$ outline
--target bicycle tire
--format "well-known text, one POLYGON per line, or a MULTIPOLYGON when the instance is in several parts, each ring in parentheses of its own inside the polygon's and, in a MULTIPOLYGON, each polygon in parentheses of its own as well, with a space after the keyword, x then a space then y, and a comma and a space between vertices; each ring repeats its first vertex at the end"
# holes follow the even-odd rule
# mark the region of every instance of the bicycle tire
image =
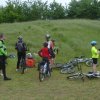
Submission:
POLYGON ((55 63, 53 68, 62 68, 64 64, 60 63, 55 63))
POLYGON ((92 60, 88 60, 87 62, 86 60, 86 64, 89 68, 90 67, 93 65, 92 60))
POLYGON ((67 79, 81 79, 84 83, 84 75, 81 73, 77 73, 69 76, 67 76, 67 79))
POLYGON ((45 78, 45 75, 43 73, 39 72, 39 79, 41 83, 45 78))
POLYGON ((47 74, 48 77, 51 77, 51 70, 49 70, 47 74))
POLYGON ((65 65, 64 66, 60 71, 61 74, 70 74, 75 72, 75 70, 74 66, 70 64, 68 66, 67 64, 65 65), (65 66, 66 66, 66 67, 65 68, 65 66))

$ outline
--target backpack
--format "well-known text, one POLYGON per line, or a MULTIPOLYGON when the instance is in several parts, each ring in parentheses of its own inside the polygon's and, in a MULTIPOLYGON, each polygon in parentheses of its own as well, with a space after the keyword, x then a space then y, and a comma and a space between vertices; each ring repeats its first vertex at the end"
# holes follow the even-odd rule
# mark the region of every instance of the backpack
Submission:
POLYGON ((29 58, 27 58, 26 61, 26 66, 30 68, 35 67, 35 59, 29 58))
POLYGON ((26 51, 27 49, 25 43, 21 41, 18 41, 16 44, 16 49, 20 52, 26 51))

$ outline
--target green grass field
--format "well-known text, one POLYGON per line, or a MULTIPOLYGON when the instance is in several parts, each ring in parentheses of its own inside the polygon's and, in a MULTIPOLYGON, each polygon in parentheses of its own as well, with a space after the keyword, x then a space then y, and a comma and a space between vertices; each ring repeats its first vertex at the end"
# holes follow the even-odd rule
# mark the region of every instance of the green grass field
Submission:
MULTIPOLYGON (((91 47, 90 42, 95 39, 98 43, 96 48, 100 48, 100 21, 96 20, 89 20, 75 19, 73 20, 54 20, 40 21, 42 20, 36 21, 19 23, 15 23, 9 24, 11 23, 6 23, 0 24, 0 31, 1 33, 5 33, 6 37, 6 41, 5 42, 7 47, 8 53, 8 54, 12 53, 16 54, 15 48, 14 46, 16 42, 19 35, 22 35, 30 50, 29 52, 35 53, 39 52, 38 51, 42 46, 42 44, 45 40, 45 35, 48 31, 50 33, 52 38, 56 40, 56 44, 59 48, 59 53, 56 58, 56 62, 59 62, 64 63, 68 61, 74 57, 77 56, 83 55, 87 57, 91 57, 91 53, 90 51, 91 47)), ((43 82, 39 82, 38 76, 37 65, 34 69, 30 69, 23 75, 15 71, 16 67, 16 60, 18 59, 14 58, 16 59, 8 59, 7 71, 7 75, 13 79, 10 81, 4 81, 2 80, 2 76, 0 76, 0 100, 100 100, 100 88, 99 90, 100 84, 100 79, 95 79, 91 80, 87 79, 83 82, 79 79, 80 80, 73 80, 71 81, 66 79, 66 75, 64 75, 60 74, 60 70, 53 70, 51 78, 46 80, 43 82)), ((92 71, 91 70, 91 68, 84 65, 82 65, 83 71, 84 72, 92 71)), ((41 60, 41 58, 37 56, 35 56, 35 58, 37 62, 41 60)), ((100 71, 100 66, 96 68, 100 71)))

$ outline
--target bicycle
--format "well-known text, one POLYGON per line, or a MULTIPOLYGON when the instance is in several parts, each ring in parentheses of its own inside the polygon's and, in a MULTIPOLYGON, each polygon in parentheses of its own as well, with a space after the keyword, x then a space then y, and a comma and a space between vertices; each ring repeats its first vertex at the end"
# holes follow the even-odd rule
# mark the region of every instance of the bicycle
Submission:
POLYGON ((47 73, 47 62, 42 61, 42 63, 41 61, 38 65, 39 74, 39 78, 40 82, 45 81, 43 80, 47 77, 50 77, 51 75, 51 73, 50 68, 47 73))
POLYGON ((82 56, 77 59, 78 61, 78 63, 84 63, 89 67, 91 67, 93 63, 92 58, 84 58, 84 56, 82 56))
MULTIPOLYGON (((72 59, 74 60, 70 60, 69 62, 62 64, 64 63, 55 63, 52 68, 66 70, 67 68, 71 68, 72 67, 73 69, 73 63, 75 63, 75 59, 72 59)), ((79 56, 81 57, 77 57, 78 64, 79 63, 85 63, 85 65, 90 66, 88 67, 92 66, 92 58, 84 58, 84 56, 79 56)), ((66 73, 68 72, 66 72, 62 71, 64 72, 61 71, 62 74, 63 72, 66 73)))
POLYGON ((82 71, 81 65, 80 65, 78 61, 78 57, 75 59, 77 63, 76 64, 78 72, 71 75, 67 76, 67 79, 81 79, 84 83, 84 77, 86 76, 82 71))
MULTIPOLYGON (((67 63, 63 64, 62 69, 61 67, 60 73, 65 74, 66 73, 70 74, 75 72, 75 68, 77 65, 77 63, 79 63, 83 62, 82 61, 81 59, 81 62, 80 61, 80 57, 76 57, 75 58, 71 60, 67 63)), ((82 58, 82 55, 81 57, 82 58)))

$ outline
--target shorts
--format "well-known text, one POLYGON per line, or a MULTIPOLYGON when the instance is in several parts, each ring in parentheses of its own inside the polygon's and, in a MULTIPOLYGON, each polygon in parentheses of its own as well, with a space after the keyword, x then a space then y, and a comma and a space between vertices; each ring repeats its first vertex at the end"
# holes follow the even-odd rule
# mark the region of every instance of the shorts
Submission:
POLYGON ((96 58, 92 58, 93 62, 93 64, 97 64, 98 59, 96 58))
POLYGON ((55 54, 53 50, 51 48, 50 50, 51 58, 55 58, 55 54))

